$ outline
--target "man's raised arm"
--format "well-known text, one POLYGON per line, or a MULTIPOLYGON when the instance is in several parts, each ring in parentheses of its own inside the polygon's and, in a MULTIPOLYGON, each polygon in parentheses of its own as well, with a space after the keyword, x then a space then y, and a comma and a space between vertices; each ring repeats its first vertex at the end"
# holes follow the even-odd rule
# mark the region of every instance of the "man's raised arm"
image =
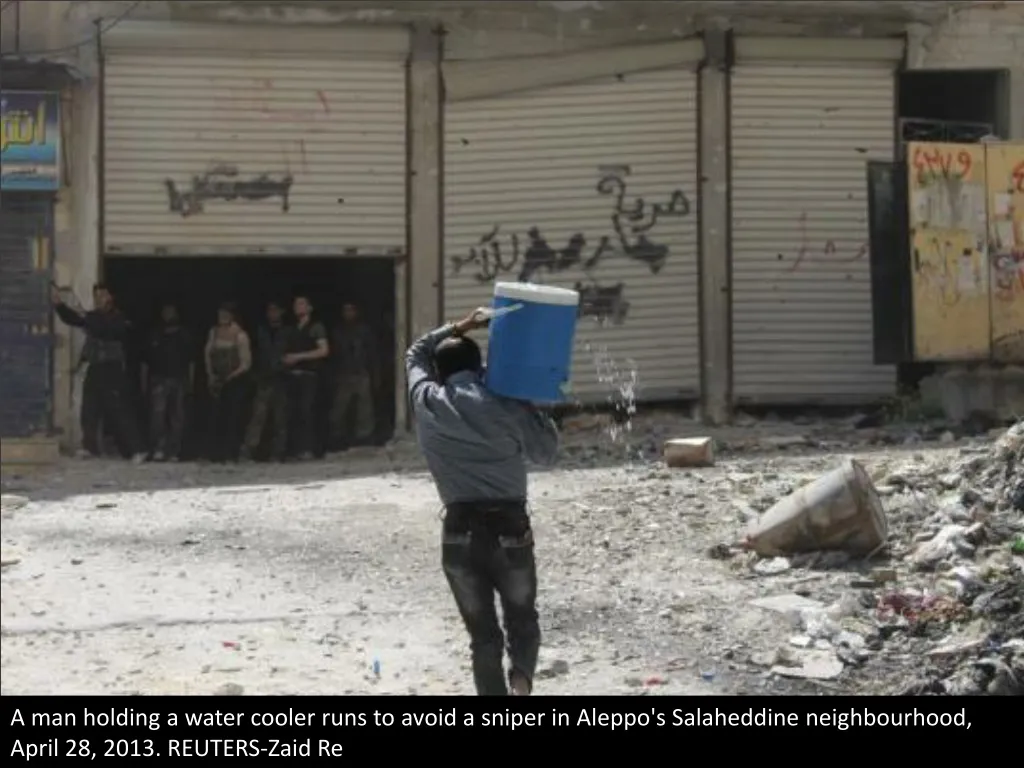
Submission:
POLYGON ((430 390, 438 385, 433 360, 434 351, 441 342, 455 334, 456 329, 454 324, 446 324, 427 333, 414 342, 407 351, 405 360, 407 385, 410 398, 414 406, 426 399, 430 390))

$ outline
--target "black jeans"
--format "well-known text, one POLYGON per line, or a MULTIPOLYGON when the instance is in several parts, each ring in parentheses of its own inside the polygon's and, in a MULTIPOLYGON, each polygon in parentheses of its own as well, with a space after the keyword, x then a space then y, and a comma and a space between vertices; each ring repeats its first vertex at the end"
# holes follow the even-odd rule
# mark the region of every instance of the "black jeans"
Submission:
POLYGON ((150 383, 150 439, 154 453, 164 455, 170 458, 177 458, 181 451, 185 422, 185 411, 187 380, 183 377, 157 377, 150 383))
POLYGON ((144 451, 138 423, 129 400, 128 382, 123 363, 117 362, 100 362, 89 364, 84 381, 80 419, 81 423, 83 448, 95 456, 101 455, 100 433, 101 429, 114 437, 123 455, 133 456, 144 451))
POLYGON ((211 407, 209 423, 210 433, 209 457, 213 462, 237 461, 241 438, 241 434, 247 390, 247 381, 243 375, 215 388, 211 393, 211 407))
POLYGON ((455 503, 446 508, 442 544, 442 562, 445 575, 470 636, 474 679, 477 693, 484 696, 509 694, 503 667, 503 649, 506 639, 511 666, 508 677, 517 672, 532 686, 541 639, 536 608, 537 580, 532 530, 524 502, 455 503), (495 606, 495 592, 501 602, 505 631, 503 636, 495 606))
POLYGON ((316 410, 319 380, 318 374, 310 372, 291 372, 289 376, 289 392, 290 396, 293 433, 296 453, 301 456, 314 453, 317 446, 316 410))

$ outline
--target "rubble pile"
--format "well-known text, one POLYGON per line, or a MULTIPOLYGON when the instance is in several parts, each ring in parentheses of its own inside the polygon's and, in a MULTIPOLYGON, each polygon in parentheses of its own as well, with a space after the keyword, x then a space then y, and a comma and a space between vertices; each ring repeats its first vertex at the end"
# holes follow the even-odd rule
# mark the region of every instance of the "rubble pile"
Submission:
POLYGON ((910 466, 890 473, 881 480, 878 491, 888 498, 892 553, 908 567, 900 585, 877 596, 878 636, 890 650, 922 654, 927 661, 910 682, 901 682, 894 692, 921 695, 1024 695, 1024 554, 1019 546, 1024 529, 1024 422, 1019 422, 989 446, 962 448, 954 459, 941 465, 910 466))
MULTIPOLYGON (((767 527, 782 509, 799 525, 775 526, 779 535, 793 539, 788 548, 754 547, 745 564, 758 579, 770 579, 777 588, 790 581, 795 591, 754 600, 753 606, 788 617, 789 641, 772 652, 755 654, 750 661, 773 677, 817 681, 842 680, 855 687, 878 694, 880 680, 887 693, 918 695, 1024 695, 1024 484, 1024 425, 1022 421, 993 441, 899 459, 893 457, 875 469, 874 480, 861 479, 859 489, 872 487, 884 501, 887 549, 869 552, 828 534, 864 528, 867 517, 861 514, 857 527, 847 522, 863 495, 844 493, 835 470, 796 490, 761 516, 757 526, 767 527), (809 591, 794 570, 854 574, 843 587, 831 577, 809 591)), ((732 549, 724 547, 712 557, 732 557, 732 549)))

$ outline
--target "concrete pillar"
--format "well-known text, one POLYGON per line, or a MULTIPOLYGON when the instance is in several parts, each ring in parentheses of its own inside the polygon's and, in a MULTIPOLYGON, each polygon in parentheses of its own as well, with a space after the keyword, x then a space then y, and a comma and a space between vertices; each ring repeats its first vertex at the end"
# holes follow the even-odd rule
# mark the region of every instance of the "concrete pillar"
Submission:
POLYGON ((731 325, 729 169, 729 85, 727 32, 720 30, 710 30, 705 33, 707 57, 701 70, 699 83, 700 247, 701 410, 703 419, 710 424, 723 424, 729 422, 731 409, 731 325))
MULTIPOLYGON (((409 115, 409 257, 407 261, 408 308, 405 322, 398 329, 400 337, 404 335, 407 343, 441 323, 442 214, 441 173, 443 131, 442 124, 443 99, 440 69, 441 53, 441 36, 439 31, 424 24, 414 27, 409 69, 409 115)), ((404 381, 404 370, 400 370, 398 377, 398 425, 409 426, 404 381)), ((403 314, 400 307, 396 317, 403 314)))
MULTIPOLYGON (((60 285, 71 288, 86 308, 92 308, 91 290, 99 275, 98 240, 99 187, 98 182, 99 138, 99 89, 97 79, 91 77, 67 91, 64 101, 65 136, 67 141, 65 186, 58 195, 55 210, 54 279, 60 285)), ((54 424, 61 432, 61 444, 66 450, 77 446, 80 439, 78 420, 81 387, 73 375, 85 335, 55 320, 54 381, 54 424)))

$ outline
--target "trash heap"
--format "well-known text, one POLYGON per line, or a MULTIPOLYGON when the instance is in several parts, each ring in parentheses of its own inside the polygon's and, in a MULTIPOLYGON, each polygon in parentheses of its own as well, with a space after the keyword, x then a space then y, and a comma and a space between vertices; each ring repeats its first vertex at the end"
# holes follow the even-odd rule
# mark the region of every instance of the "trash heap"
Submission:
POLYGON ((1024 425, 1022 421, 993 441, 962 447, 954 455, 926 453, 874 467, 873 478, 856 461, 848 460, 774 504, 749 528, 740 548, 751 551, 750 569, 760 577, 781 578, 793 567, 856 572, 854 579, 838 592, 823 585, 811 600, 809 591, 754 600, 754 606, 787 616, 798 633, 784 646, 751 660, 777 677, 844 681, 874 693, 884 692, 908 695, 1024 695, 1024 425))
POLYGON ((877 595, 876 623, 886 650, 924 656, 912 680, 902 680, 892 692, 913 695, 1024 695, 1024 422, 1019 422, 989 446, 961 448, 957 457, 944 465, 923 466, 892 472, 881 480, 878 490, 887 500, 893 560, 902 560, 907 569, 897 584, 877 595))

